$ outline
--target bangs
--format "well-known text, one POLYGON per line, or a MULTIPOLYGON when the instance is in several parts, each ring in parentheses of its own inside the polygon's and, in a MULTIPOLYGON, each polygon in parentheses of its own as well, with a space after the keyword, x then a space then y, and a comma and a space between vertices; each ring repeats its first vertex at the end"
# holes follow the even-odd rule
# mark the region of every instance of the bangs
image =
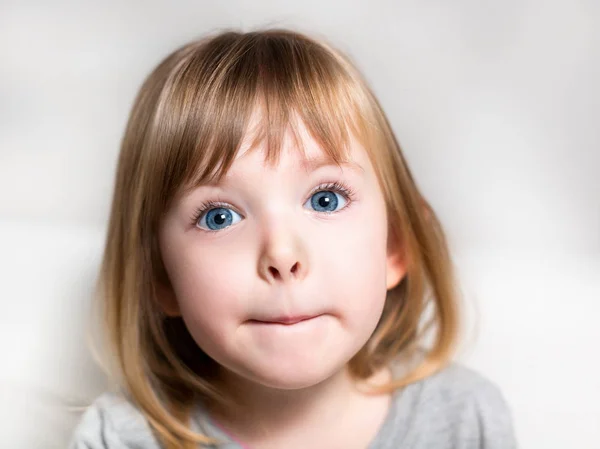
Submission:
POLYGON ((297 127, 302 123, 330 161, 339 164, 347 161, 350 136, 354 136, 364 143, 362 103, 357 97, 356 81, 342 59, 325 47, 302 36, 283 31, 272 31, 265 33, 228 33, 181 49, 185 54, 173 67, 158 100, 151 141, 157 147, 151 152, 161 159, 154 167, 165 170, 157 176, 163 180, 161 191, 169 202, 176 194, 209 182, 218 182, 229 170, 244 141, 250 140, 249 151, 261 146, 265 150, 265 163, 277 164, 285 136, 290 132, 299 151, 304 151, 297 127))

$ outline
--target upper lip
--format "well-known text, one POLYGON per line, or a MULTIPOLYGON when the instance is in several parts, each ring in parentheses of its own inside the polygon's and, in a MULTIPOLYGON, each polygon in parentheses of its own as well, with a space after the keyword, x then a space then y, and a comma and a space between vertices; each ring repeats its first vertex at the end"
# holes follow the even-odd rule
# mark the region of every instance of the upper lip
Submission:
POLYGON ((289 324, 293 324, 309 319, 319 316, 319 314, 315 315, 288 315, 282 316, 263 319, 256 319, 250 321, 256 321, 268 323, 289 324))

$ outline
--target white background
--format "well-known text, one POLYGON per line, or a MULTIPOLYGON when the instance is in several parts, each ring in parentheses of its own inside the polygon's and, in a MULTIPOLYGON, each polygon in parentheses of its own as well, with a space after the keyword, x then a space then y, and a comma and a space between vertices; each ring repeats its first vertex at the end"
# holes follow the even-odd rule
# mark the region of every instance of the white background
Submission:
POLYGON ((209 31, 225 27, 288 26, 326 38, 351 55, 379 95, 418 182, 445 225, 457 265, 469 317, 467 339, 459 358, 500 385, 513 411, 518 437, 523 448, 600 448, 600 50, 600 2, 593 0, 508 0, 497 2, 476 0, 366 1, 163 1, 9 1, 0 2, 0 301, 0 448, 64 448, 77 417, 62 405, 92 399, 103 387, 102 378, 88 354, 84 340, 90 293, 100 258, 120 137, 134 96, 146 74, 172 49, 209 31))

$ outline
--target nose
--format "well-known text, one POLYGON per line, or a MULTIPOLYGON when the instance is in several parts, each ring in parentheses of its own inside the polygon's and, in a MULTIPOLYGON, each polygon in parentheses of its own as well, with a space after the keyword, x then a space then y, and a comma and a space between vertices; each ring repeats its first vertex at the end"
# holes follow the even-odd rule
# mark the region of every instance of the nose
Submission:
POLYGON ((296 261, 288 271, 285 265, 284 265, 279 268, 275 266, 277 264, 272 264, 267 267, 270 277, 274 280, 284 280, 285 277, 288 277, 290 279, 296 277, 299 270, 299 263, 296 261))
POLYGON ((259 262, 259 273, 260 277, 269 283, 286 282, 303 279, 306 275, 308 271, 308 260, 305 247, 298 233, 288 228, 279 227, 278 229, 271 229, 265 239, 259 262))

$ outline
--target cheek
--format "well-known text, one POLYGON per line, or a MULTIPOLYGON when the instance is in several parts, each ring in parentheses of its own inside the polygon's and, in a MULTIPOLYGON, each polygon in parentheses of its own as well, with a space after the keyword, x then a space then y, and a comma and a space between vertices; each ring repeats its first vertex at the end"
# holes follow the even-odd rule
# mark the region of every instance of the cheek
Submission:
POLYGON ((243 294, 247 289, 251 270, 246 269, 251 262, 249 252, 240 250, 239 245, 235 251, 229 249, 225 243, 218 245, 210 245, 187 241, 180 249, 176 257, 166 257, 165 264, 183 317, 190 328, 198 329, 213 333, 234 324, 245 313, 247 300, 243 294))
POLYGON ((350 319, 357 320, 368 317, 379 317, 386 295, 386 267, 387 227, 385 221, 366 218, 381 216, 375 208, 370 213, 361 213, 361 216, 349 221, 348 225, 336 230, 336 235, 331 237, 336 246, 326 253, 327 257, 325 264, 331 280, 330 292, 336 292, 334 296, 350 319))

